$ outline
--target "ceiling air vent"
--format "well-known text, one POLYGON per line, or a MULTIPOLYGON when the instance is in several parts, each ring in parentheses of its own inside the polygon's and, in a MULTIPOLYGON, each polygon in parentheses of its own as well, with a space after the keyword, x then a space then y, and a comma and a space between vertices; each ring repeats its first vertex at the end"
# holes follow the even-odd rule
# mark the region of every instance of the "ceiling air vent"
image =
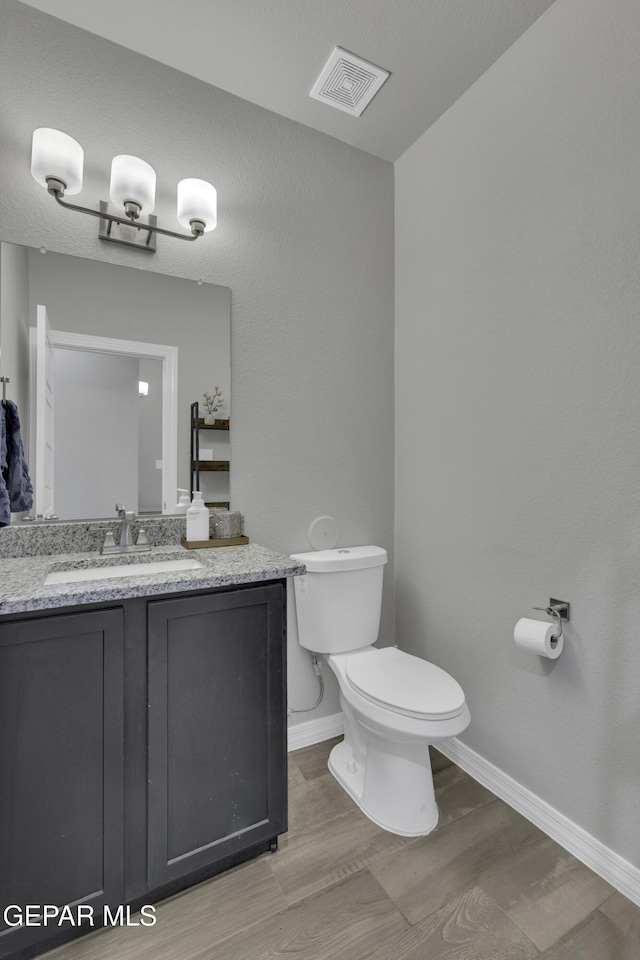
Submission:
POLYGON ((331 55, 309 95, 314 98, 354 116, 360 116, 390 74, 385 70, 337 46, 331 55))

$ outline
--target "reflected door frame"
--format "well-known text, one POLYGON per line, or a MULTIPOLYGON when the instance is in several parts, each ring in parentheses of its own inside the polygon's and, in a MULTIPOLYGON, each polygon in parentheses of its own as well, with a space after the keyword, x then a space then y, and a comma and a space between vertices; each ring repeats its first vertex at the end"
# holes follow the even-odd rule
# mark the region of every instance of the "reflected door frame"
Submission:
MULTIPOLYGON (((51 329, 51 344, 53 348, 71 349, 162 361, 162 513, 167 514, 173 511, 176 496, 178 468, 177 459, 178 424, 178 362, 179 348, 174 346, 95 336, 51 329)), ((31 362, 35 361, 35 329, 30 327, 30 344, 31 362)), ((30 410, 35 410, 34 396, 30 396, 30 410)), ((35 423, 31 423, 30 437, 35 437, 35 423)), ((30 377, 30 391, 33 385, 30 377)))

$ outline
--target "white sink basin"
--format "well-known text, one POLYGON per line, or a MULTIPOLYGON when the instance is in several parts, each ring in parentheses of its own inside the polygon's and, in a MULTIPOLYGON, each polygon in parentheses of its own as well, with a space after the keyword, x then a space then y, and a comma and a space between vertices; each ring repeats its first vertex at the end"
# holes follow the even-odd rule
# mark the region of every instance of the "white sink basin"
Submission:
POLYGON ((195 558, 188 557, 127 564, 119 564, 52 571, 44 579, 44 585, 71 583, 141 575, 149 576, 158 573, 178 572, 191 570, 202 569, 203 564, 195 558))

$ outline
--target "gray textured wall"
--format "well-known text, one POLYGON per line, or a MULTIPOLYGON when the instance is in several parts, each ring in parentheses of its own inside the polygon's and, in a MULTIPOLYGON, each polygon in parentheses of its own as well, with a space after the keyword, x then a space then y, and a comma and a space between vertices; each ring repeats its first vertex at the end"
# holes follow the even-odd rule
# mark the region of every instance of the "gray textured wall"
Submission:
POLYGON ((636 0, 559 0, 396 164, 396 373, 396 606, 401 645, 428 656, 457 677, 467 694, 473 722, 461 738, 472 748, 635 865, 640 863, 638 756, 640 649, 640 233, 638 229, 638 157, 640 153, 640 22, 636 0), (572 601, 572 618, 563 655, 554 663, 520 652, 511 641, 515 622, 552 596, 572 601))
MULTIPOLYGON (((85 148, 85 189, 78 199, 106 199, 111 156, 127 152, 146 158, 157 170, 160 223, 175 224, 174 195, 176 182, 187 175, 209 179, 219 190, 219 226, 196 245, 163 239, 153 261, 141 260, 141 268, 228 285, 232 291, 232 502, 245 513, 250 538, 288 553, 307 548, 306 530, 313 517, 328 512, 341 522, 343 544, 375 542, 393 551, 393 170, 392 165, 17 3, 0 0, 0 149, 3 173, 12 187, 0 196, 1 239, 122 264, 145 256, 99 243, 94 221, 59 209, 29 175, 31 131, 38 126, 58 127, 77 139, 85 148)), ((290 692, 293 705, 307 705, 315 699, 316 683, 305 652, 295 647, 295 629, 290 630, 290 692)), ((385 599, 385 634, 389 636, 393 613, 390 568, 385 599)), ((330 678, 328 696, 316 716, 337 710, 336 689, 330 678)))

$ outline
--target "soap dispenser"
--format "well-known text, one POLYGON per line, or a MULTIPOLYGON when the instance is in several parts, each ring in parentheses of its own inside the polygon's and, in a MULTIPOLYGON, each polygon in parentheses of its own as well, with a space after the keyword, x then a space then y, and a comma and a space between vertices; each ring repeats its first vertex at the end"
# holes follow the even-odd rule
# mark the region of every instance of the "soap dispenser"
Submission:
POLYGON ((174 509, 174 512, 180 514, 186 514, 190 506, 189 490, 178 487, 179 500, 174 509))
POLYGON ((208 508, 204 504, 202 492, 198 491, 194 491, 193 498, 193 502, 186 512, 186 539, 189 541, 204 541, 209 540, 209 526, 210 516, 208 508))

